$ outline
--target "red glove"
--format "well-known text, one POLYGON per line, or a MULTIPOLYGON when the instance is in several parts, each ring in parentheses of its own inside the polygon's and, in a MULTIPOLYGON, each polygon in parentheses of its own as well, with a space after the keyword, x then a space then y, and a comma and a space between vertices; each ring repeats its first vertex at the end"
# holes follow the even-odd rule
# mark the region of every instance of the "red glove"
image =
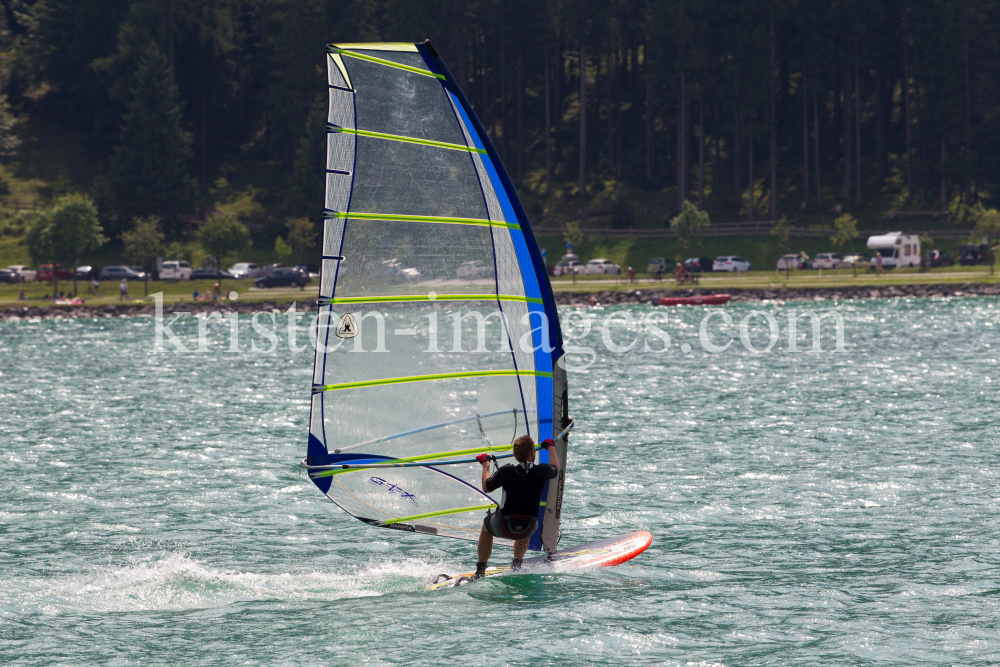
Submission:
POLYGON ((476 457, 476 460, 481 464, 485 463, 490 457, 488 453, 482 453, 476 457))
POLYGON ((554 443, 552 439, 547 439, 545 440, 544 440, 540 443, 541 449, 546 449, 550 447, 554 447, 554 443))

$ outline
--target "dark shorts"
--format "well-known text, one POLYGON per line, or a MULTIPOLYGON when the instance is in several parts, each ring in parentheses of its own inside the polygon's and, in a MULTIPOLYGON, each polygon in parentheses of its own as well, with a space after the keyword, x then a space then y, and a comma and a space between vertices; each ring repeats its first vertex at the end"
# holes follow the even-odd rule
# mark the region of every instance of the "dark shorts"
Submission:
POLYGON ((516 540, 526 539, 533 533, 537 525, 537 517, 517 515, 504 516, 497 512, 488 514, 484 519, 483 523, 485 530, 495 537, 516 540))

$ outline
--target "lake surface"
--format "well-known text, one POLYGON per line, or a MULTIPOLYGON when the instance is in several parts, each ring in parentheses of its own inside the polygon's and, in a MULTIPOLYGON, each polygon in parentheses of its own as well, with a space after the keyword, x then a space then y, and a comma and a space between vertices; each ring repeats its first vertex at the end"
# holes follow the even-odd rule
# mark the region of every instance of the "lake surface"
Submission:
MULTIPOLYGON (((570 375, 571 412, 578 424, 570 443, 562 547, 636 530, 649 530, 655 538, 647 553, 619 567, 551 576, 515 575, 433 594, 422 588, 436 573, 463 571, 475 562, 475 544, 371 528, 345 514, 322 496, 296 466, 304 454, 312 351, 228 352, 228 325, 213 324, 205 354, 154 354, 152 320, 141 318, 0 322, 0 663, 7 665, 688 665, 831 665, 996 664, 1000 659, 1000 577, 997 353, 1000 349, 1000 302, 995 297, 728 305, 732 327, 715 315, 707 327, 714 345, 735 341, 724 353, 707 353, 698 338, 705 307, 669 310, 670 348, 641 339, 627 354, 608 353, 600 325, 576 343, 595 348, 594 364, 570 375), (805 352, 806 320, 799 320, 799 352, 788 351, 787 311, 837 308, 844 318, 844 351, 836 353, 831 319, 823 319, 822 352, 805 352), (740 341, 736 326, 753 309, 773 314, 781 335, 770 353, 753 354, 740 341)), ((582 315, 602 319, 625 308, 563 311, 566 334, 580 333, 582 315)), ((613 344, 624 346, 635 337, 622 314, 606 330, 613 344)), ((761 350, 769 341, 762 316, 748 338, 761 350)), ((198 325, 190 318, 173 327, 191 342, 198 325)), ((239 330, 248 349, 251 319, 243 317, 239 330)), ((653 308, 633 306, 628 312, 639 319, 653 308)))

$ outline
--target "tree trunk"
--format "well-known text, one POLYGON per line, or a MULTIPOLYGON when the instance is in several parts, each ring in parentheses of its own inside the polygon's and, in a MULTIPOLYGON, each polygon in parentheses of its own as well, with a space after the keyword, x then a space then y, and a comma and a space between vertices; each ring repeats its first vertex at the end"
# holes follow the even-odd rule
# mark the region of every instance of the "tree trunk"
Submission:
POLYGON ((652 182, 653 178, 654 162, 653 122, 651 82, 652 72, 647 59, 644 63, 644 70, 646 82, 646 98, 645 102, 646 110, 646 127, 647 181, 652 182))
POLYGON ((885 156, 884 117, 884 80, 881 57, 879 57, 879 61, 875 71, 875 84, 876 88, 875 103, 875 113, 876 177, 877 182, 881 185, 884 181, 886 173, 885 156))
POLYGON ((770 68, 768 82, 770 93, 770 181, 769 214, 771 220, 776 220, 778 216, 777 207, 777 117, 776 93, 774 80, 776 63, 774 17, 772 8, 769 22, 770 44, 770 68))
POLYGON ((609 173, 613 173, 614 169, 614 134, 613 111, 614 89, 614 80, 613 59, 614 49, 612 44, 606 56, 606 87, 607 95, 606 99, 607 117, 608 161, 608 169, 609 173))
POLYGON ((676 158, 677 172, 677 209, 681 210, 687 195, 687 179, 688 175, 687 162, 687 138, 686 134, 687 122, 686 80, 683 70, 680 76, 680 93, 677 120, 677 154, 676 158))
POLYGON ((862 182, 861 145, 860 109, 861 103, 859 88, 859 74, 857 64, 855 64, 855 83, 854 98, 853 102, 855 115, 855 176, 856 180, 855 193, 855 200, 859 205, 862 201, 862 190, 861 186, 862 182))
POLYGON ((912 171, 913 154, 912 152, 910 86, 909 70, 908 65, 908 49, 904 48, 904 111, 906 128, 907 178, 907 203, 912 201, 913 194, 912 171))
POLYGON ((544 68, 545 92, 545 118, 544 131, 546 170, 546 195, 551 195, 552 191, 551 130, 551 103, 550 80, 550 59, 546 41, 546 46, 544 68))
POLYGON ((802 103, 802 128, 803 132, 802 157, 802 186, 803 192, 802 209, 804 210, 808 206, 809 198, 809 193, 808 138, 808 122, 807 103, 805 87, 805 70, 803 66, 802 76, 799 91, 802 103))
POLYGON ((618 56, 616 55, 615 95, 616 97, 615 109, 616 133, 616 171, 618 180, 622 180, 622 140, 621 103, 621 86, 622 68, 623 64, 618 63, 618 56))
POLYGON ((507 120, 506 111, 505 48, 505 41, 501 33, 499 56, 499 90, 500 104, 499 125, 498 130, 501 139, 500 146, 501 158, 505 163, 507 159, 507 146, 508 136, 506 124, 507 120))
POLYGON ((754 173, 753 140, 752 132, 748 138, 748 174, 749 194, 748 221, 754 221, 755 193, 754 173))
POLYGON ((941 209, 941 213, 948 214, 948 209, 945 163, 946 163, 946 147, 945 140, 942 136, 941 143, 940 185, 941 209))
POLYGON ((561 126, 563 104, 561 95, 563 90, 562 81, 565 71, 565 64, 562 54, 562 42, 560 38, 557 42, 556 58, 553 85, 554 83, 554 114, 552 119, 553 171, 557 168, 561 160, 560 124, 561 126))
POLYGON ((706 140, 705 127, 704 98, 703 93, 699 92, 699 119, 698 142, 698 157, 699 161, 698 174, 698 206, 700 210, 704 210, 705 163, 705 144, 706 140))
POLYGON ((524 89, 523 80, 523 68, 522 49, 517 49, 516 72, 516 147, 517 157, 516 161, 517 183, 519 186, 523 184, 523 93, 524 89))
POLYGON ((721 179, 721 175, 719 149, 719 105, 717 97, 713 106, 713 132, 711 133, 713 146, 713 182, 712 180, 713 194, 717 197, 721 192, 720 185, 721 179))
POLYGON ((741 114, 738 108, 735 113, 734 126, 734 154, 733 158, 734 168, 734 193, 737 209, 737 215, 742 205, 743 192, 742 187, 742 167, 743 163, 742 146, 742 139, 740 135, 741 119, 741 114))
POLYGON ((579 169, 578 182, 579 196, 584 197, 586 193, 586 121, 586 69, 585 40, 581 39, 579 45, 579 128, 580 132, 579 143, 579 169))
POLYGON ((841 92, 843 103, 842 119, 843 123, 843 138, 842 142, 844 159, 844 178, 840 194, 840 199, 850 199, 853 182, 852 166, 853 130, 854 121, 851 106, 851 92, 848 74, 845 67, 844 75, 842 79, 841 92))
POLYGON ((820 155, 819 151, 820 143, 820 134, 818 118, 818 93, 814 93, 814 149, 815 171, 816 197, 817 206, 822 208, 822 196, 820 166, 820 155))

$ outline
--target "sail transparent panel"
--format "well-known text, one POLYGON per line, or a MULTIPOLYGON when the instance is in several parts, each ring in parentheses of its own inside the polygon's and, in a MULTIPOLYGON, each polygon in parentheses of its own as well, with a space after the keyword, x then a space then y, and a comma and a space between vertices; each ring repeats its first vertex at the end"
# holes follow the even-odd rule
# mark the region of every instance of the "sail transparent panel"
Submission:
MULTIPOLYGON (((326 367, 337 369, 334 377, 324 379, 326 383, 346 383, 444 373, 454 373, 496 370, 513 370, 514 363, 505 339, 505 329, 495 302, 472 303, 454 302, 441 305, 424 301, 416 304, 357 304, 349 306, 335 305, 332 319, 335 324, 346 311, 354 315, 357 325, 357 335, 349 339, 338 338, 334 332, 325 345, 332 350, 327 353, 326 367)), ((421 387, 410 387, 405 391, 422 391, 421 387)))
POLYGON ((494 261, 490 227, 460 224, 347 219, 345 245, 352 255, 341 267, 336 294, 341 297, 378 296, 437 293, 468 294, 495 294, 494 261))
POLYGON ((457 125, 451 105, 438 79, 414 74, 410 72, 356 59, 347 59, 350 76, 356 87, 357 129, 420 139, 465 145, 461 131, 457 125))
POLYGON ((350 206, 351 211, 379 213, 404 213, 413 215, 459 217, 485 220, 487 216, 482 193, 468 152, 437 147, 369 137, 359 136, 357 140, 357 155, 353 197, 350 206))

